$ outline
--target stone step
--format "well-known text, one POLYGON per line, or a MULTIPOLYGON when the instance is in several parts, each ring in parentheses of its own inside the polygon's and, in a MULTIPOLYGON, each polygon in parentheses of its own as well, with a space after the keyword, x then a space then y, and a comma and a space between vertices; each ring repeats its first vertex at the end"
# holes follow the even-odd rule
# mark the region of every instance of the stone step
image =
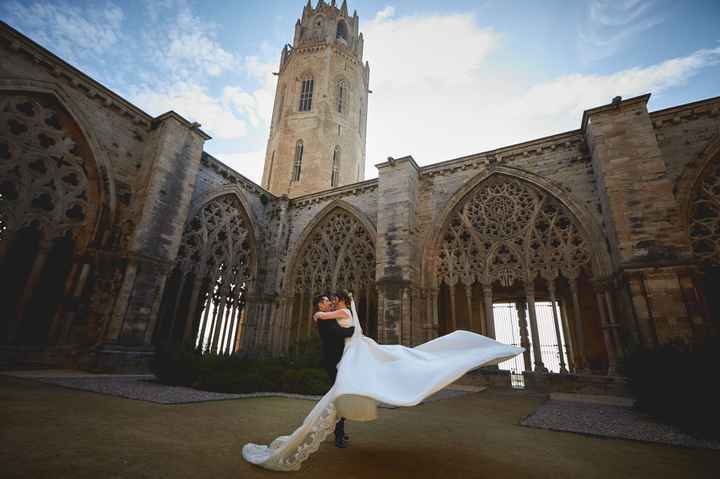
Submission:
POLYGON ((549 399, 554 400, 576 402, 584 403, 610 405, 616 406, 631 407, 633 406, 635 401, 633 398, 618 396, 588 394, 572 393, 552 392, 549 399))

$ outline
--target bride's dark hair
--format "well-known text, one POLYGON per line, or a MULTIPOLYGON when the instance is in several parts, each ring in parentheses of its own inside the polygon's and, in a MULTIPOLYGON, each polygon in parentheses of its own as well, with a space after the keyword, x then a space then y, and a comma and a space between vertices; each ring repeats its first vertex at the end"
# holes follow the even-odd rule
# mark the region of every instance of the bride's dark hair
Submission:
POLYGON ((342 292, 338 292, 334 295, 336 299, 344 302, 346 306, 350 307, 351 303, 350 297, 348 293, 344 291, 340 291, 342 292))

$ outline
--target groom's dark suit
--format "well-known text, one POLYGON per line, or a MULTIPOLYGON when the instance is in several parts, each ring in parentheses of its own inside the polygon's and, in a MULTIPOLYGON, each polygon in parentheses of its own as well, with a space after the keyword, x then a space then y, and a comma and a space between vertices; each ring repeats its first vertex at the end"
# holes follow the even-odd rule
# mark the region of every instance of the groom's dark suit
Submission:
MULTIPOLYGON (((337 365, 342 357, 345 343, 344 338, 352 336, 354 332, 355 327, 344 328, 339 325, 336 320, 317 320, 322 347, 322 363, 330 378, 333 384, 337 376, 337 365)), ((335 432, 336 444, 342 443, 344 435, 344 418, 341 418, 336 425, 335 432)))

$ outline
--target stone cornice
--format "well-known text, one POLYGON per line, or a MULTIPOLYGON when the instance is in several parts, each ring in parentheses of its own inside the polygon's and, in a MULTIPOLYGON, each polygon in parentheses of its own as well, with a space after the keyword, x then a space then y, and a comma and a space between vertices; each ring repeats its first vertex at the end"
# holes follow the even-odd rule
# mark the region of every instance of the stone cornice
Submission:
POLYGON ((707 116, 714 118, 720 116, 720 97, 714 97, 682 105, 668 108, 650 113, 650 117, 655 128, 660 128, 665 125, 670 124, 678 124, 693 120, 707 116))
POLYGON ((327 48, 331 48, 335 53, 352 62, 362 67, 362 60, 357 57, 351 50, 335 43, 330 44, 323 40, 318 41, 295 47, 289 51, 285 61, 281 66, 280 71, 281 73, 286 70, 291 60, 295 55, 309 53, 314 53, 322 51, 327 48))
POLYGON ((406 155, 406 156, 399 158, 388 159, 387 161, 373 165, 379 170, 383 168, 391 167, 397 164, 404 163, 408 163, 412 166, 415 171, 419 171, 420 167, 417 164, 414 159, 411 155, 406 155))
POLYGON ((212 169, 225 178, 227 178, 230 183, 236 184, 247 191, 257 194, 266 194, 269 200, 274 200, 279 199, 274 195, 260 186, 236 171, 208 153, 207 152, 203 152, 201 161, 203 165, 212 169))
POLYGON ((375 178, 338 187, 297 197, 290 200, 290 207, 304 207, 309 205, 336 199, 348 196, 355 196, 370 191, 376 190, 378 186, 378 180, 375 178))
POLYGON ((646 94, 627 99, 614 102, 590 109, 584 111, 581 122, 581 130, 585 131, 587 127, 587 124, 591 116, 596 114, 610 111, 638 104, 646 105, 650 98, 651 94, 646 94))
POLYGON ((460 170, 475 169, 482 165, 486 166, 505 163, 517 157, 530 157, 543 155, 549 152, 556 152, 569 150, 578 151, 578 159, 586 160, 585 143, 581 130, 575 130, 542 138, 470 155, 420 167, 421 176, 433 176, 450 174, 460 170))

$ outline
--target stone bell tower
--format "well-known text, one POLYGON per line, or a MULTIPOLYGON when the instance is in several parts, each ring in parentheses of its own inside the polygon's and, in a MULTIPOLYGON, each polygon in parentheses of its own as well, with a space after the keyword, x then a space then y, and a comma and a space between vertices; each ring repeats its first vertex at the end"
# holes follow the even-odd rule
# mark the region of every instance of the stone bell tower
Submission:
POLYGON ((295 26, 293 44, 284 46, 281 54, 273 113, 261 185, 274 194, 294 197, 356 182, 363 180, 365 165, 367 108, 369 77, 369 64, 363 61, 363 36, 359 31, 359 19, 356 12, 349 17, 346 0, 338 9, 334 0, 330 4, 320 0, 315 8, 308 2, 295 26))

